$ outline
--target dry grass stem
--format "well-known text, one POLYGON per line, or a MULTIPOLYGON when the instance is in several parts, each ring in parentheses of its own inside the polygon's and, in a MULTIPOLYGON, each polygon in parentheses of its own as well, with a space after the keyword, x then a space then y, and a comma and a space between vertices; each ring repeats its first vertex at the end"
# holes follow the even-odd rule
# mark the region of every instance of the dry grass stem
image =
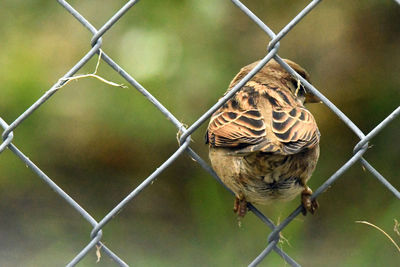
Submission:
POLYGON ((101 48, 99 54, 98 59, 96 65, 95 70, 93 73, 89 74, 78 75, 66 78, 62 78, 57 82, 61 84, 56 88, 58 89, 62 88, 70 82, 74 80, 78 80, 83 78, 87 78, 90 77, 95 78, 101 81, 102 82, 115 87, 127 88, 128 87, 122 84, 118 84, 111 81, 109 81, 102 77, 98 75, 97 74, 98 69, 99 67, 102 54, 102 51, 101 48))
POLYGON ((183 133, 182 129, 184 128, 187 129, 188 127, 188 125, 184 123, 181 122, 181 125, 179 130, 176 135, 176 138, 179 145, 183 145, 180 143, 180 137, 181 137, 183 133))
MULTIPOLYGON (((286 243, 290 247, 292 247, 288 239, 284 236, 282 232, 279 232, 279 243, 282 250, 283 248, 283 244, 286 243)), ((281 216, 279 215, 277 220, 276 225, 279 225, 280 224, 280 220, 281 216)))
POLYGON ((301 86, 302 86, 301 82, 298 78, 297 83, 297 87, 295 92, 295 96, 297 96, 301 86))
POLYGON ((395 224, 394 225, 394 231, 400 238, 400 229, 399 231, 400 227, 400 223, 395 219, 394 220, 395 224))
MULTIPOLYGON (((382 233, 392 242, 399 252, 400 254, 400 248, 397 243, 393 240, 394 239, 383 230, 377 226, 369 222, 365 221, 356 221, 356 223, 366 224, 367 225, 371 226, 376 229, 380 231, 382 233)), ((395 223, 397 222, 395 219, 395 223)), ((396 229, 396 224, 395 227, 396 229)))
POLYGON ((96 255, 97 259, 96 263, 100 262, 101 256, 101 251, 100 253, 102 245, 96 245, 96 255))

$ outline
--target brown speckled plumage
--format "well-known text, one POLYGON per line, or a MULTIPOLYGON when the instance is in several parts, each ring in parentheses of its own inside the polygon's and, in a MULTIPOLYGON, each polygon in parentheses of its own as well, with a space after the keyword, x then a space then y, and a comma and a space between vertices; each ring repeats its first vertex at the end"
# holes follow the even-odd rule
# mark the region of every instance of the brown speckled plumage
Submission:
MULTIPOLYGON (((275 200, 291 200, 302 192, 302 201, 305 209, 313 213, 319 205, 314 201, 310 200, 311 191, 306 184, 315 168, 319 155, 319 144, 320 134, 316 123, 311 113, 303 107, 304 102, 318 102, 315 96, 305 91, 304 87, 275 61, 271 60, 224 105, 212 115, 206 135, 210 148, 209 156, 214 169, 225 184, 236 194, 235 209, 239 216, 244 216, 246 212, 246 202, 261 204, 268 204, 275 200)), ((229 86, 228 91, 242 79, 259 62, 255 62, 241 69, 229 86)), ((303 77, 308 80, 309 76, 305 70, 295 63, 289 60, 284 60, 303 77)))

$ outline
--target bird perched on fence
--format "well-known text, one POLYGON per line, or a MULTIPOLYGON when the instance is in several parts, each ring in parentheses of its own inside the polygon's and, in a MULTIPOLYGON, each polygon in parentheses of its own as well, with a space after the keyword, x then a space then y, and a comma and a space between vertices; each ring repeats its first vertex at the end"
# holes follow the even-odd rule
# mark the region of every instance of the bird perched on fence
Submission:
MULTIPOLYGON (((247 203, 268 204, 276 200, 290 200, 301 193, 301 200, 304 208, 303 212, 304 216, 308 211, 313 214, 318 207, 317 200, 311 200, 312 191, 306 184, 315 168, 319 157, 319 146, 320 134, 316 123, 312 115, 303 105, 305 103, 320 102, 318 98, 303 87, 300 81, 293 77, 282 67, 276 61, 272 59, 228 101, 211 116, 206 135, 206 143, 209 143, 209 155, 213 168, 226 186, 235 193, 234 211, 242 218, 247 212, 247 203)), ((229 85, 228 92, 247 74, 260 62, 258 61, 242 68, 229 85)), ((289 60, 283 60, 305 79, 309 81, 309 74, 297 64, 289 60)))

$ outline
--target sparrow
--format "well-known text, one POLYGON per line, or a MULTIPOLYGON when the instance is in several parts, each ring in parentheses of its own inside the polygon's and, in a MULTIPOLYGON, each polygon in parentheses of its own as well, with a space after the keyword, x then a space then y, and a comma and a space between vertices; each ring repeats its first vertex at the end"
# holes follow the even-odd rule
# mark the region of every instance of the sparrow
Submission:
MULTIPOLYGON (((272 58, 265 66, 246 83, 243 87, 212 115, 206 133, 206 141, 209 145, 209 157, 213 168, 224 184, 235 194, 234 211, 240 217, 244 217, 248 209, 247 203, 267 205, 276 201, 288 201, 293 199, 301 193, 301 201, 304 215, 309 212, 313 215, 319 206, 317 200, 311 200, 312 190, 306 185, 315 168, 319 157, 319 149, 320 133, 313 115, 304 107, 304 103, 311 103, 320 102, 319 98, 305 89, 301 82, 291 75, 272 58)), ((247 74, 260 62, 257 61, 242 68, 230 83, 227 93, 247 74)), ((283 59, 286 63, 305 79, 309 82, 309 74, 300 66, 291 60, 283 59)))

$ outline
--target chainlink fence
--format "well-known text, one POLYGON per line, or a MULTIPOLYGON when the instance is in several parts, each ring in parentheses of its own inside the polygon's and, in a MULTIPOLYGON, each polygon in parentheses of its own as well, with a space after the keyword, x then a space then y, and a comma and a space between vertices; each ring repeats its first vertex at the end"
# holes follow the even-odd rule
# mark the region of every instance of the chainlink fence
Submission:
MULTIPOLYGON (((213 170, 190 146, 190 135, 199 128, 208 118, 256 74, 267 62, 273 58, 292 75, 299 79, 305 87, 321 99, 323 103, 345 123, 360 140, 354 147, 354 155, 318 188, 312 196, 313 200, 323 192, 354 164, 358 161, 369 171, 392 193, 400 200, 400 192, 389 183, 372 165, 363 158, 363 154, 368 150, 368 142, 392 121, 400 115, 400 106, 398 107, 371 131, 366 135, 340 110, 314 87, 287 65, 277 54, 281 41, 290 30, 322 1, 320 0, 313 0, 285 26, 277 35, 243 4, 237 0, 232 0, 233 3, 271 38, 268 48, 268 52, 255 68, 249 73, 227 94, 222 98, 189 127, 186 127, 154 97, 141 85, 101 49, 102 43, 102 36, 132 7, 139 1, 133 0, 128 2, 98 30, 66 1, 58 0, 59 4, 93 34, 91 42, 92 47, 85 56, 81 59, 41 97, 9 125, 0 116, 0 124, 4 131, 2 135, 3 141, 0 145, 0 154, 7 148, 15 154, 27 166, 52 189, 69 204, 87 221, 94 227, 90 235, 90 241, 66 266, 74 266, 87 255, 90 251, 98 246, 117 264, 121 266, 129 265, 109 248, 101 242, 102 234, 102 229, 127 203, 131 201, 159 175, 179 157, 186 152, 212 176, 223 185, 213 170), (180 147, 158 168, 128 195, 101 220, 97 221, 25 155, 12 142, 15 129, 38 108, 53 96, 58 90, 62 86, 96 54, 100 54, 102 59, 149 100, 169 121, 175 125, 180 135, 180 147)), ((277 245, 280 238, 279 234, 289 223, 301 213, 302 209, 301 204, 284 220, 277 226, 272 221, 249 203, 248 208, 268 227, 272 230, 268 237, 268 244, 255 259, 249 259, 249 266, 255 266, 273 251, 277 253, 288 263, 292 266, 301 266, 281 249, 277 245)))

